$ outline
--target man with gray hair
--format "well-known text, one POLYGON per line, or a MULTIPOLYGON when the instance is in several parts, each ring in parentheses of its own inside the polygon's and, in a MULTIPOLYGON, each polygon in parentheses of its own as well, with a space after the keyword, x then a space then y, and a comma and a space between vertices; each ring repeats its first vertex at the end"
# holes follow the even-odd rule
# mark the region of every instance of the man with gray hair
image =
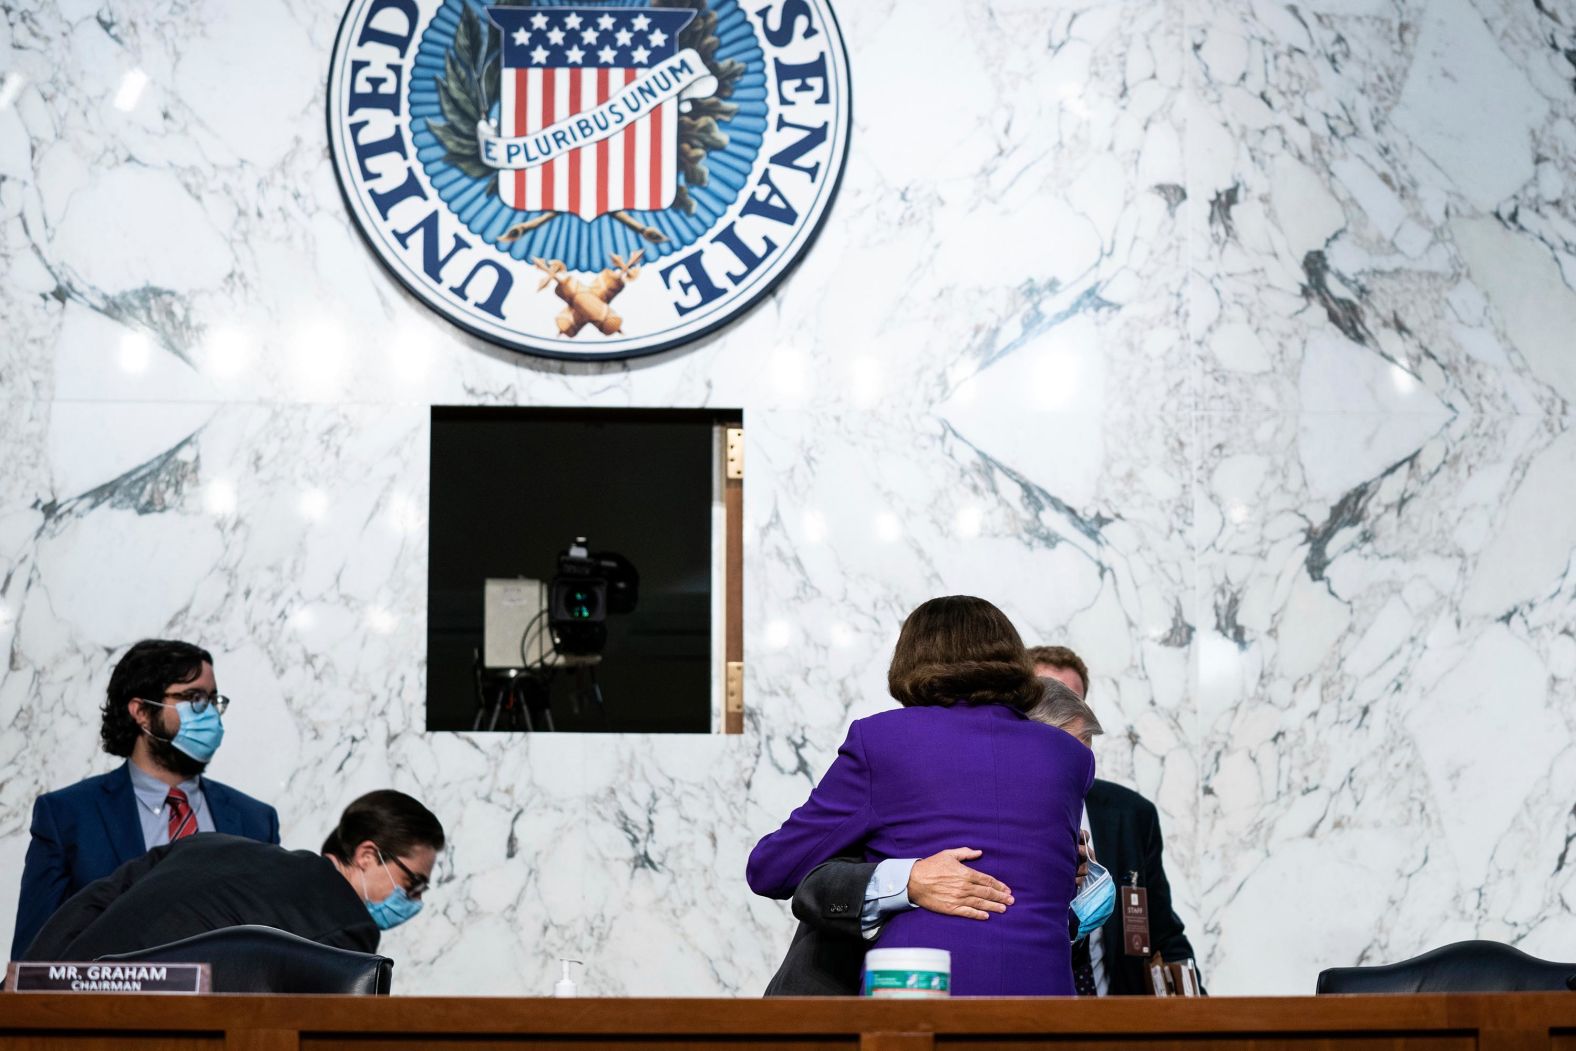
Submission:
MULTIPOLYGON (((1084 829, 1091 833, 1090 851, 1121 885, 1134 880, 1147 890, 1152 947, 1168 962, 1194 959, 1194 951, 1173 908, 1169 882, 1162 863, 1162 837, 1157 807, 1134 790, 1096 777, 1085 798, 1084 829)), ((1073 946, 1074 979, 1079 995, 1137 995, 1152 992, 1145 958, 1121 953, 1122 932, 1120 915, 1113 915, 1104 926, 1073 946)), ((1064 646, 1033 646, 1028 651, 1037 674, 1055 687, 1041 704, 1055 706, 1057 719, 1079 719, 1066 694, 1084 702, 1090 687, 1089 668, 1075 652, 1064 646)), ((1089 739, 1067 722, 1054 722, 1089 744, 1089 739)), ((1101 732, 1095 720, 1093 733, 1101 732)))
POLYGON ((1059 680, 1043 676, 1044 693, 1039 703, 1025 714, 1032 720, 1061 729, 1078 739, 1087 747, 1092 747, 1092 737, 1105 733, 1098 718, 1081 695, 1059 680))

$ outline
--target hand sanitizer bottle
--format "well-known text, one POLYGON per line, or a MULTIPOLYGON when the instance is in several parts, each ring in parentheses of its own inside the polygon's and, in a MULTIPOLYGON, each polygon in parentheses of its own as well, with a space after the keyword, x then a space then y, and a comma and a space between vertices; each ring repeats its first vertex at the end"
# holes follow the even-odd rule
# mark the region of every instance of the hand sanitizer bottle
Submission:
POLYGON ((570 964, 581 964, 581 961, 561 958, 562 970, 562 977, 554 986, 554 997, 577 997, 576 983, 571 979, 570 964))

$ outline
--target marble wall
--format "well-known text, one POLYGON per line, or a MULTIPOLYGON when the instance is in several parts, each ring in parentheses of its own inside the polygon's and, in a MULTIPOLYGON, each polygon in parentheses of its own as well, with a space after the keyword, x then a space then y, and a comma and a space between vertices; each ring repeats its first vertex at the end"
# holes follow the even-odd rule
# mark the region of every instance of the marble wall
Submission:
POLYGON ((885 707, 883 666, 903 612, 936 592, 976 592, 1002 604, 1032 641, 1069 641, 1093 666, 1101 772, 1157 799, 1166 822, 1168 867, 1213 993, 1310 992, 1320 967, 1397 959, 1454 938, 1480 935, 1567 960, 1576 936, 1576 704, 1576 9, 1550 0, 1024 0, 990 3, 841 0, 858 122, 842 194, 815 250, 773 297, 731 328, 678 354, 597 368, 527 360, 465 338, 404 295, 364 249, 343 210, 323 141, 323 85, 339 11, 309 0, 57 0, 0 7, 0 480, 0 932, 7 940, 34 794, 112 765, 96 748, 96 703, 117 654, 145 634, 198 638, 218 653, 221 686, 237 698, 214 775, 279 805, 287 845, 314 846, 343 800, 390 783, 428 799, 453 833, 427 913, 386 940, 404 991, 546 993, 559 955, 587 960, 582 990, 600 994, 757 994, 792 933, 787 910, 744 889, 743 858, 827 765, 849 719, 885 707), (423 732, 428 411, 431 404, 744 407, 747 427, 747 732, 741 737, 484 737, 423 732))

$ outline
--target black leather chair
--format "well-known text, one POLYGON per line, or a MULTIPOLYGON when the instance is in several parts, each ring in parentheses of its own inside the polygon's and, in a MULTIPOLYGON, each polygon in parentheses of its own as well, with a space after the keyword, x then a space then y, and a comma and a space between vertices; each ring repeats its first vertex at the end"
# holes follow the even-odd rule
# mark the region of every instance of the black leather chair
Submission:
POLYGON ((1545 961, 1498 942, 1475 940, 1450 944, 1395 964, 1327 969, 1319 974, 1316 990, 1318 994, 1375 993, 1424 993, 1554 991, 1576 989, 1576 964, 1545 961))
POLYGON ((390 958, 323 945, 276 928, 256 925, 243 925, 211 931, 152 948, 100 957, 104 961, 135 961, 207 963, 211 965, 212 991, 220 993, 330 994, 387 995, 390 991, 393 962, 390 958))

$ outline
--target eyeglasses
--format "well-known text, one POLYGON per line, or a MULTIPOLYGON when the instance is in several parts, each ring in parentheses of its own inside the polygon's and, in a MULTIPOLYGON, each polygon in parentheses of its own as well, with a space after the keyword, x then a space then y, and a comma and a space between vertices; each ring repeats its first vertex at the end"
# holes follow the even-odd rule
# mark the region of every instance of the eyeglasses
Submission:
MULTIPOLYGON (((191 704, 193 712, 200 714, 205 711, 211 704, 221 716, 231 703, 231 699, 223 695, 214 695, 198 692, 183 692, 181 693, 166 693, 164 697, 173 699, 179 703, 187 703, 191 704)), ((163 707, 171 706, 158 701, 145 701, 145 703, 163 707)))
POLYGON ((430 877, 416 874, 394 855, 379 848, 380 858, 391 862, 403 872, 410 881, 410 885, 407 889, 407 893, 413 898, 420 898, 430 886, 430 877))

